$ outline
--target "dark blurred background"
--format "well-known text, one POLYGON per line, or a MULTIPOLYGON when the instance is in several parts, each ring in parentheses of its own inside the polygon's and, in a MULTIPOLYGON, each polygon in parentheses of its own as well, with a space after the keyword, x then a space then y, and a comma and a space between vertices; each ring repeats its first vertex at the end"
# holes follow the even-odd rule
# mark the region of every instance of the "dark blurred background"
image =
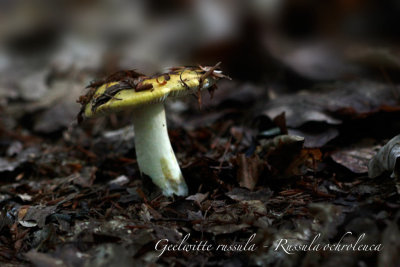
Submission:
POLYGON ((45 134, 61 131, 70 125, 79 109, 75 101, 90 81, 120 69, 136 69, 147 74, 162 71, 171 66, 179 65, 212 65, 222 60, 222 69, 233 78, 233 82, 222 83, 222 98, 246 84, 259 101, 265 102, 279 94, 305 88, 316 82, 355 79, 366 77, 388 82, 399 81, 400 64, 398 43, 400 36, 400 2, 395 0, 378 1, 368 0, 288 0, 284 1, 274 0, 218 0, 130 1, 56 0, 0 0, 0 105, 3 115, 1 116, 3 128, 10 130, 22 128, 45 134))

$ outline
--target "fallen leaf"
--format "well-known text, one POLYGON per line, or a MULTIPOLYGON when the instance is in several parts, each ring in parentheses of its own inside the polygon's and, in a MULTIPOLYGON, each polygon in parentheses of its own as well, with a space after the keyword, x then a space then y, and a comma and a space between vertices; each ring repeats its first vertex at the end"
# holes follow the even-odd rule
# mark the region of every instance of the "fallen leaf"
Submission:
POLYGON ((54 213, 56 209, 56 206, 43 206, 37 205, 39 206, 30 206, 27 208, 26 206, 22 206, 20 210, 20 213, 18 213, 18 217, 21 224, 22 225, 30 225, 26 227, 34 227, 31 225, 37 224, 37 226, 41 228, 45 225, 46 217, 54 213))
POLYGON ((391 177, 395 177, 398 178, 400 174, 400 134, 391 139, 388 143, 383 146, 373 158, 369 161, 368 168, 368 174, 370 178, 374 178, 379 176, 386 171, 391 172, 391 177))
POLYGON ((29 195, 25 193, 23 194, 19 194, 18 197, 23 201, 30 201, 32 200, 32 196, 29 195))
POLYGON ((197 202, 199 204, 203 201, 208 197, 209 193, 208 192, 204 194, 200 193, 195 193, 197 194, 189 196, 185 199, 187 200, 191 200, 197 202))
POLYGON ((356 118, 363 117, 382 110, 400 110, 400 106, 398 100, 398 96, 400 96, 400 87, 386 84, 369 81, 357 81, 352 82, 338 82, 331 84, 322 84, 310 90, 300 92, 296 94, 281 96, 267 103, 264 109, 263 114, 271 118, 275 117, 285 111, 286 119, 286 123, 288 127, 296 128, 308 122, 322 122, 333 125, 341 124, 343 117, 356 118))
POLYGON ((372 145, 367 146, 367 144, 359 144, 349 148, 340 149, 336 151, 331 154, 331 158, 337 163, 347 168, 351 171, 355 173, 368 173, 368 163, 371 159, 375 153, 372 145))
POLYGON ((237 178, 240 186, 248 189, 253 190, 257 183, 260 175, 263 170, 265 165, 264 161, 259 158, 257 154, 250 157, 246 157, 245 154, 239 154, 236 159, 238 166, 237 178))
POLYGON ((317 164, 322 158, 322 154, 319 149, 303 148, 304 138, 299 136, 285 135, 281 135, 269 140, 260 140, 261 146, 259 147, 257 152, 265 158, 274 177, 290 177, 294 175, 298 175, 305 174, 308 168, 315 169, 317 164))
POLYGON ((324 146, 339 135, 339 130, 331 126, 327 126, 326 125, 325 130, 319 131, 310 131, 303 129, 299 128, 295 129, 289 129, 289 134, 291 135, 295 135, 304 137, 305 140, 304 145, 305 148, 320 148, 324 146))

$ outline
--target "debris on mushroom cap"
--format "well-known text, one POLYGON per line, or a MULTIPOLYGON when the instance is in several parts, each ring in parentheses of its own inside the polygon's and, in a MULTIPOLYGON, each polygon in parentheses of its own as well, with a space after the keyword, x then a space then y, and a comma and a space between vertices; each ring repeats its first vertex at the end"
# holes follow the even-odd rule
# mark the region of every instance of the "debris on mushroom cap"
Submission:
POLYGON ((151 76, 146 76, 133 70, 120 71, 113 74, 102 80, 91 82, 88 86, 89 89, 87 93, 79 98, 78 101, 82 106, 80 113, 78 115, 78 122, 80 123, 84 117, 89 118, 126 109, 131 109, 154 103, 162 102, 168 97, 175 97, 198 93, 199 101, 201 105, 201 100, 199 92, 204 89, 209 88, 210 92, 215 89, 215 82, 222 78, 231 79, 218 70, 220 63, 219 61, 215 66, 183 67, 172 67, 168 73, 159 74, 151 76))

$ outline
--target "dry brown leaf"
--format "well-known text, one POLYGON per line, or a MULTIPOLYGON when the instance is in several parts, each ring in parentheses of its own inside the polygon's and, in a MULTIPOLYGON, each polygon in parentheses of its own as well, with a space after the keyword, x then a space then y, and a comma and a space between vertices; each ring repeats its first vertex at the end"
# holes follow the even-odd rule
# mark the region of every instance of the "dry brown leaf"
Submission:
POLYGON ((236 160, 239 168, 237 174, 237 178, 240 186, 243 187, 250 189, 248 190, 253 190, 257 183, 260 175, 264 168, 265 162, 258 157, 258 155, 254 155, 250 157, 246 157, 245 154, 239 154, 236 160))
POLYGON ((391 177, 395 177, 398 178, 400 174, 400 135, 398 135, 393 138, 379 150, 377 154, 371 159, 368 165, 368 173, 370 178, 374 178, 379 176, 386 171, 391 172, 391 177))

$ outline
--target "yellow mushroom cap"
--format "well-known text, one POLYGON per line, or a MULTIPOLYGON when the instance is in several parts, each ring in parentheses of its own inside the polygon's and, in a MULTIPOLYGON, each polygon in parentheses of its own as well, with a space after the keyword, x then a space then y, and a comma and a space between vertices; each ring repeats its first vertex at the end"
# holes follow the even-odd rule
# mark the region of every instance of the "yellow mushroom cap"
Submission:
POLYGON ((150 104, 159 103, 164 101, 169 97, 177 97, 195 93, 199 91, 210 87, 214 85, 219 78, 230 78, 223 75, 213 67, 185 68, 182 67, 174 70, 169 73, 159 75, 151 77, 142 76, 140 80, 140 88, 150 88, 142 91, 135 88, 130 88, 125 81, 120 81, 110 82, 103 84, 97 88, 91 88, 95 90, 91 97, 85 102, 82 108, 82 116, 89 118, 129 109, 133 109, 150 104), (107 90, 111 87, 115 88, 123 84, 123 89, 112 95, 107 94, 107 90), (99 96, 107 100, 100 104, 98 102, 99 96))

